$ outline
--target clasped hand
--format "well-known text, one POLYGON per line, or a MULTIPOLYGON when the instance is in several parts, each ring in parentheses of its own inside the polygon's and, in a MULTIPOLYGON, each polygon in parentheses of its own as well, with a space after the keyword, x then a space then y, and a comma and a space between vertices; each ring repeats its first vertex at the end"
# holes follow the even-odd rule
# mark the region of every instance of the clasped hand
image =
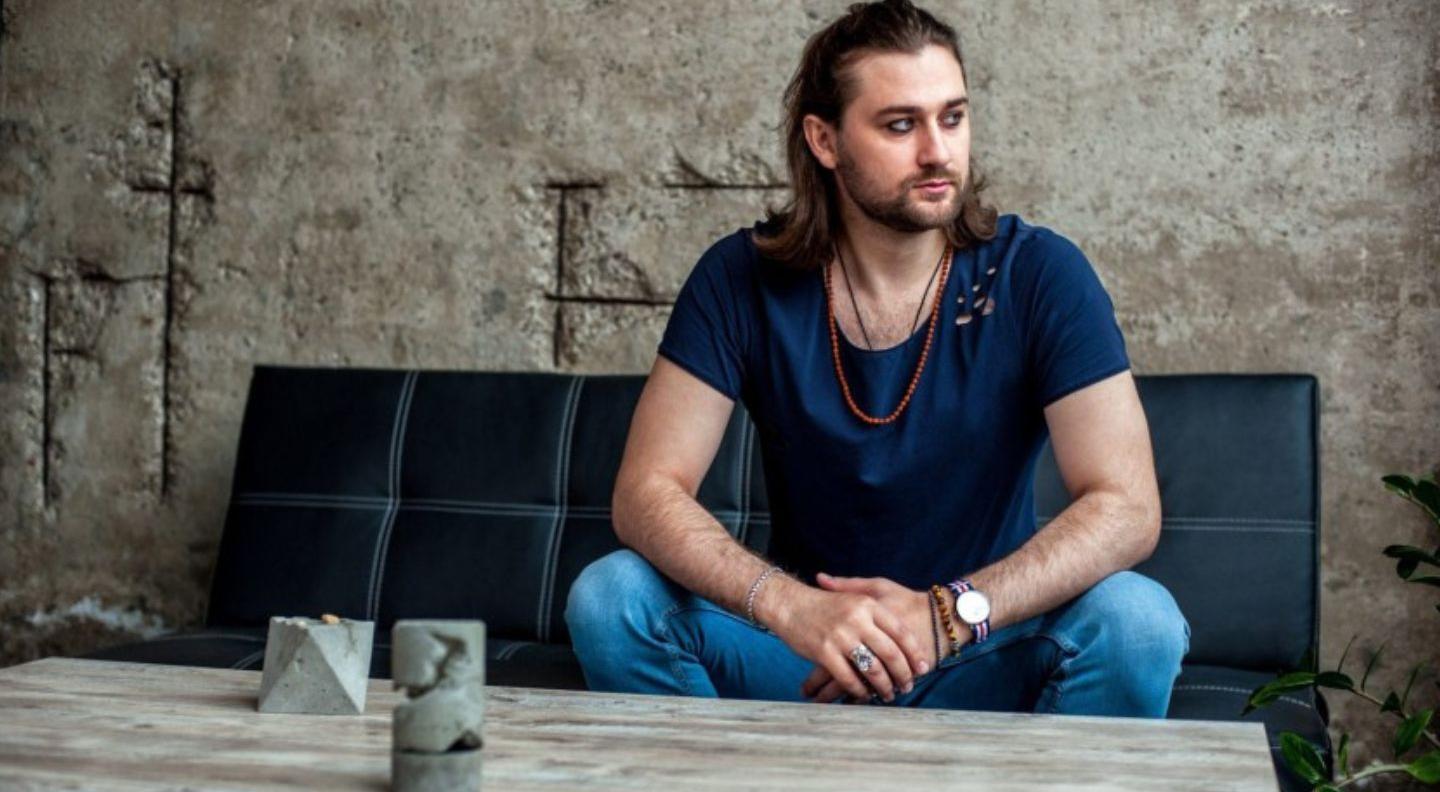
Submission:
POLYGON ((816 577, 821 589, 806 588, 807 595, 796 600, 783 623, 775 633, 798 653, 816 663, 816 668, 802 685, 801 694, 817 703, 828 703, 847 693, 857 701, 868 700, 873 692, 888 702, 898 693, 909 692, 916 677, 934 668, 938 663, 931 634, 931 612, 927 592, 912 590, 886 578, 833 577, 822 572, 816 577), (877 659, 863 676, 851 660, 851 650, 863 642, 877 659))

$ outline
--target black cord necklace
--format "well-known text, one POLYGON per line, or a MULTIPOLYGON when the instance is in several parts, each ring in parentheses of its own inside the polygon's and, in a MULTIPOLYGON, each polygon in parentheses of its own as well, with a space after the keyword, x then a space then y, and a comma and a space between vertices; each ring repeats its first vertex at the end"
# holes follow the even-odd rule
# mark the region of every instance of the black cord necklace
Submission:
MULTIPOLYGON (((855 298, 846 266, 838 244, 835 247, 837 258, 840 262, 854 311, 868 349, 874 351, 855 298)), ((915 317, 912 323, 912 328, 906 339, 912 337, 918 327, 918 320, 932 284, 949 247, 945 246, 928 281, 919 303, 915 317)))

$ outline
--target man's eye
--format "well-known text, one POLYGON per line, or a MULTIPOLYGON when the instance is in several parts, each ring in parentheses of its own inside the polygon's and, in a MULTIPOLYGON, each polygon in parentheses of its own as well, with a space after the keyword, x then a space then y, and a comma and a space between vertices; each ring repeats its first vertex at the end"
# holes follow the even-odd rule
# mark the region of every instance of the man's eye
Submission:
MULTIPOLYGON (((909 119, 899 119, 886 125, 891 132, 902 133, 909 132, 914 120, 909 119)), ((957 111, 946 115, 946 123, 953 127, 957 127, 962 123, 964 116, 964 112, 957 111)))

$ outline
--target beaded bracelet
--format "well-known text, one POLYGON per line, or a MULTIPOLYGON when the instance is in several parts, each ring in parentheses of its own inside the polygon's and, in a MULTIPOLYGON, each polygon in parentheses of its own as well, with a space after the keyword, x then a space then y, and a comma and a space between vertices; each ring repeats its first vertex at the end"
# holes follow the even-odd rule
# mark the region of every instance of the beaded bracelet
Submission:
POLYGON ((950 637, 951 654, 960 654, 960 639, 959 634, 950 617, 945 601, 942 587, 938 585, 932 585, 931 591, 939 610, 946 633, 950 637))
POLYGON ((775 572, 781 570, 781 566, 772 566, 760 575, 752 584, 749 590, 746 601, 746 613, 747 617, 752 624, 757 627, 764 627, 755 618, 753 608, 754 600, 760 587, 767 578, 775 572))
POLYGON ((935 663, 937 670, 940 661, 943 657, 940 647, 940 623, 939 608, 932 595, 929 600, 931 615, 931 623, 934 642, 935 655, 936 659, 935 663))

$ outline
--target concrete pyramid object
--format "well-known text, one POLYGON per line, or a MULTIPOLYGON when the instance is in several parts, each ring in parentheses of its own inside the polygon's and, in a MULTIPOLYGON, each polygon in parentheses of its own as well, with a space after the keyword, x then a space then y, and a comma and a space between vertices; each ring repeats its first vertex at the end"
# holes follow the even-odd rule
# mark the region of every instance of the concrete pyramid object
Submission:
POLYGON ((360 714, 364 712, 373 640, 374 622, 337 619, 330 622, 300 617, 277 617, 271 619, 266 645, 258 708, 263 713, 319 714, 360 714))

